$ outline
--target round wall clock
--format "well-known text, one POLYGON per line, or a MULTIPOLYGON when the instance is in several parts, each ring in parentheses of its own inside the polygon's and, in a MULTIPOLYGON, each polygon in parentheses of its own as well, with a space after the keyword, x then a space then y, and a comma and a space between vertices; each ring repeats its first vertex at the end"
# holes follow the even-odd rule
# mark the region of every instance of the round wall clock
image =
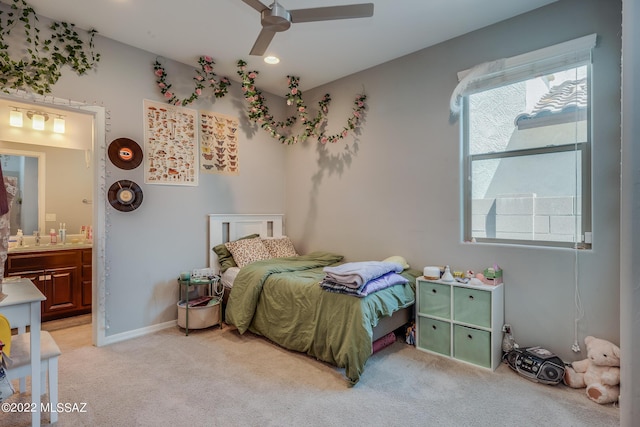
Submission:
POLYGON ((135 182, 128 180, 120 180, 111 185, 108 191, 108 200, 112 207, 120 211, 125 212, 133 211, 141 205, 143 198, 143 194, 141 189, 135 182))

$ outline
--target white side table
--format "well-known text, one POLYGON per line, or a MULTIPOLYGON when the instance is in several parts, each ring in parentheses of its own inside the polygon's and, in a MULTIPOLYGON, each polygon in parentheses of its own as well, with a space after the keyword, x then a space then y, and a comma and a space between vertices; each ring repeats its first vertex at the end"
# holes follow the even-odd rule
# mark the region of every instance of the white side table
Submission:
POLYGON ((41 323, 41 304, 46 298, 29 279, 5 280, 2 287, 2 293, 7 296, 0 301, 0 311, 9 321, 12 328, 17 328, 19 333, 26 333, 26 326, 30 326, 31 381, 32 404, 35 409, 32 413, 32 427, 40 426, 41 412, 41 366, 40 359, 41 351, 40 347, 41 323))

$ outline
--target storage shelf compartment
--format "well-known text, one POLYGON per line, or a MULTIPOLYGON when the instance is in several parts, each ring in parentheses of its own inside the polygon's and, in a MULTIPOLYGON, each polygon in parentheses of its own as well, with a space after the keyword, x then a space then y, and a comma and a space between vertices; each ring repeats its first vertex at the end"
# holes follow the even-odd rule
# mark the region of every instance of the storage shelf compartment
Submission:
POLYGON ((421 350, 440 355, 488 369, 494 370, 500 365, 502 356, 501 345, 502 337, 501 333, 504 320, 504 289, 502 284, 494 286, 472 286, 458 283, 428 280, 423 277, 417 279, 416 287, 417 291, 416 347, 421 350))

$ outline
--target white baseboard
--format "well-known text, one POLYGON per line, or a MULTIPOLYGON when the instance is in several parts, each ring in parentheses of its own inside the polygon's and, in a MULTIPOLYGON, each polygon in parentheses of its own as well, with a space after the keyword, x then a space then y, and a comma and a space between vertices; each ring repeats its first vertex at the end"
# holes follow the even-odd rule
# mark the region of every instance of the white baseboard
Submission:
POLYGON ((135 338, 156 332, 168 328, 177 326, 177 320, 173 320, 167 322, 161 323, 138 329, 117 334, 109 336, 105 336, 104 340, 101 345, 107 345, 112 344, 130 339, 135 338))

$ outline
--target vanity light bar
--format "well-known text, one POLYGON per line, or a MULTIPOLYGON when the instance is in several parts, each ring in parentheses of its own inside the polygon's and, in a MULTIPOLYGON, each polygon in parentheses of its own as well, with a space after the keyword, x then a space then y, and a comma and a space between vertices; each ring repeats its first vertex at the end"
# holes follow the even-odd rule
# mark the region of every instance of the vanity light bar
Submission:
MULTIPOLYGON (((27 117, 32 120, 32 128, 35 130, 45 130, 45 123, 49 118, 49 114, 42 111, 26 110, 27 117)), ((14 109, 10 111, 9 125, 15 127, 23 127, 23 114, 20 108, 16 107, 10 107, 14 109)), ((58 115, 53 121, 53 132, 58 133, 65 133, 65 120, 62 115, 58 115)))

